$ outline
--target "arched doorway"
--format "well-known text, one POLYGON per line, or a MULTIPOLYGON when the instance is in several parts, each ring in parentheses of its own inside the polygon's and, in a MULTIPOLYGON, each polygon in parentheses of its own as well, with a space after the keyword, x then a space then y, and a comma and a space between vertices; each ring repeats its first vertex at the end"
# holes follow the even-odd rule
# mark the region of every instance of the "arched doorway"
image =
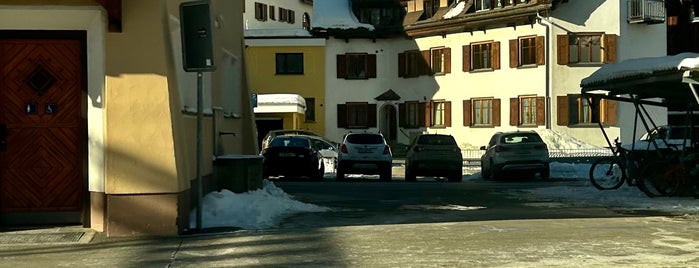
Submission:
POLYGON ((397 141, 397 110, 393 103, 386 103, 381 107, 380 111, 380 115, 379 128, 381 132, 387 140, 392 141, 397 141))

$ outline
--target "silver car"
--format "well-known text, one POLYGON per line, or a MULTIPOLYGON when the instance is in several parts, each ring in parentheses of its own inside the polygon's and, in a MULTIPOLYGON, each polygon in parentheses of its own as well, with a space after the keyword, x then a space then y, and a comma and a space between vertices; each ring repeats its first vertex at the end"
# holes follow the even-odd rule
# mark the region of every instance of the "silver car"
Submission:
POLYGON ((482 146, 480 149, 485 151, 481 158, 481 176, 486 179, 497 179, 501 178, 504 172, 516 172, 520 174, 525 173, 533 174, 539 173, 542 178, 548 179, 550 175, 550 170, 549 166, 550 162, 548 148, 539 135, 533 131, 513 131, 509 132, 499 132, 494 134, 490 140, 487 146, 482 146))
POLYGON ((381 133, 347 133, 340 144, 338 155, 337 173, 336 180, 344 180, 346 174, 364 174, 373 175, 378 174, 381 181, 390 181, 392 178, 392 153, 389 146, 381 133))

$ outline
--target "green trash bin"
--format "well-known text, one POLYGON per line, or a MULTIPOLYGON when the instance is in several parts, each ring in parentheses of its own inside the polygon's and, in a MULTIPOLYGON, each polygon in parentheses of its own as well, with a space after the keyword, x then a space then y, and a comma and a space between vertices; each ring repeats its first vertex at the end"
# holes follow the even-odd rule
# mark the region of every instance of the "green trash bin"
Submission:
POLYGON ((217 156, 214 161, 213 168, 213 176, 216 184, 219 191, 223 189, 227 189, 236 193, 241 193, 262 188, 262 156, 258 155, 234 154, 226 154, 228 155, 217 156))

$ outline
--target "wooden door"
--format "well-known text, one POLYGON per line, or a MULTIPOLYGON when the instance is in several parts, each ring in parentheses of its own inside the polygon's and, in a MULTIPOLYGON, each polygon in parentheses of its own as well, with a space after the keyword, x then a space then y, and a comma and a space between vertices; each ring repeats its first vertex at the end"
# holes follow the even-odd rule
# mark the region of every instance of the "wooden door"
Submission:
POLYGON ((0 148, 0 215, 28 212, 75 212, 81 210, 87 189, 84 174, 86 126, 82 107, 84 83, 84 39, 34 39, 25 37, 13 39, 3 34, 0 38, 0 122, 6 129, 5 145, 0 148))

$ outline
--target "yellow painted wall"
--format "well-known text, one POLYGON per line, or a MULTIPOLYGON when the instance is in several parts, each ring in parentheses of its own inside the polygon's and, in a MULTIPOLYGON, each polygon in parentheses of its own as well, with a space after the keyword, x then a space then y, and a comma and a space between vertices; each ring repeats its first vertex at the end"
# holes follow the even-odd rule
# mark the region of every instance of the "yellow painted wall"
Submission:
MULTIPOLYGON (((291 47, 283 46, 250 46, 245 49, 246 59, 246 66, 250 80, 249 84, 251 91, 260 94, 298 94, 304 97, 311 97, 315 98, 315 122, 307 122, 298 127, 302 129, 309 129, 324 136, 325 130, 325 90, 324 86, 325 74, 325 54, 323 46, 295 46, 291 47), (275 59, 276 53, 304 53, 304 75, 276 75, 275 59)), ((284 127, 287 128, 287 120, 284 120, 284 127)))
MULTIPOLYGON (((168 26, 170 16, 179 17, 179 1, 157 1, 123 0, 123 32, 106 34, 106 49, 105 132, 105 193, 112 194, 176 193, 189 189, 191 180, 196 178, 196 116, 181 113, 182 107, 179 95, 168 26)), ((220 18, 221 22, 215 32, 214 51, 216 60, 220 60, 220 55, 224 50, 242 56, 242 15, 244 1, 212 1, 213 17, 220 18)), ((236 132, 235 138, 221 139, 229 153, 256 153, 256 147, 253 118, 246 81, 241 81, 243 105, 243 114, 241 118, 218 118, 219 129, 236 132)), ((212 117, 208 116, 203 120, 203 175, 211 173, 211 160, 214 136, 211 129, 212 117)), ((220 73, 214 71, 212 100, 221 99, 221 90, 217 87, 220 73)))

